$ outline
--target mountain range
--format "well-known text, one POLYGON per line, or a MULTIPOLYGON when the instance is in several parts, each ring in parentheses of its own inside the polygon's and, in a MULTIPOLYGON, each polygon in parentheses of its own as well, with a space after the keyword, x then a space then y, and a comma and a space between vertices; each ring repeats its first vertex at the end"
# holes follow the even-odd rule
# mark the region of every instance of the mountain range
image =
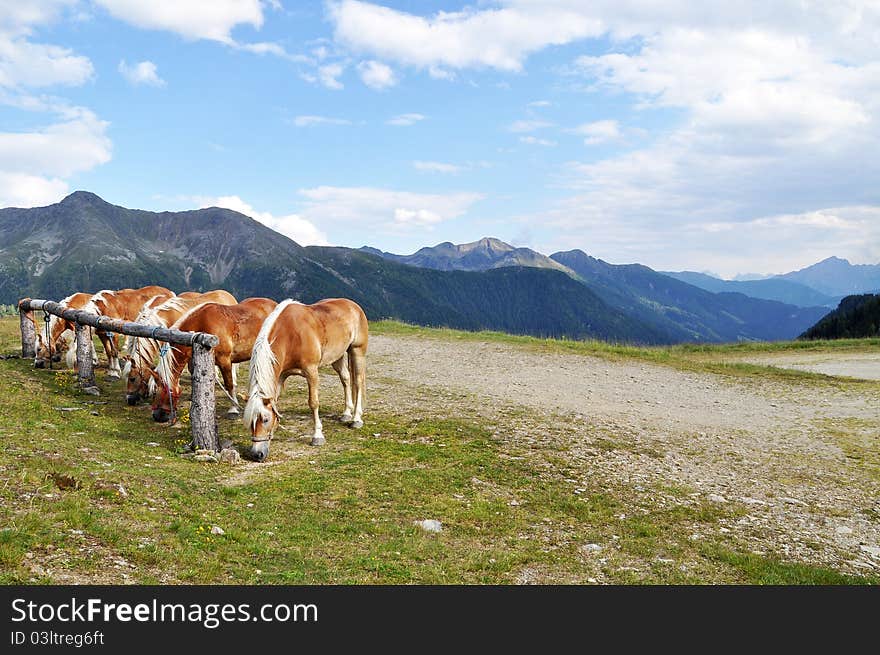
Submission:
POLYGON ((724 290, 719 294, 640 265, 613 265, 576 250, 547 256, 488 237, 469 244, 443 243, 406 256, 368 248, 304 247, 243 214, 215 207, 183 212, 150 212, 111 205, 92 193, 79 191, 50 207, 0 209, 0 303, 11 303, 24 296, 60 298, 76 290, 92 291, 155 283, 180 291, 223 287, 240 297, 259 295, 312 302, 323 297, 345 296, 360 302, 371 319, 394 318, 419 324, 472 329, 491 329, 541 336, 590 338, 639 343, 793 339, 827 313, 828 295, 795 279, 782 283, 791 304, 724 290))

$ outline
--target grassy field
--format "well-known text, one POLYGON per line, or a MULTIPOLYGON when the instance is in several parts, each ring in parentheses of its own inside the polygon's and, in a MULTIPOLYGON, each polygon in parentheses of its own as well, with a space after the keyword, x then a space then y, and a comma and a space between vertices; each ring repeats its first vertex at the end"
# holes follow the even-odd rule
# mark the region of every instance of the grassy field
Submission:
MULTIPOLYGON (((514 444, 466 413, 455 417, 414 417, 392 411, 368 412, 365 430, 353 432, 331 419, 342 411, 337 393, 324 394, 326 447, 312 449, 304 438, 279 433, 268 464, 199 465, 178 456, 187 430, 154 424, 147 408, 125 406, 120 383, 104 383, 101 398, 80 395, 69 372, 34 370, 30 361, 7 359, 0 361, 0 578, 2 583, 443 583, 591 582, 638 583, 877 584, 878 578, 848 576, 832 570, 741 551, 733 539, 692 540, 688 537, 703 526, 736 519, 741 509, 696 501, 688 505, 646 504, 628 488, 611 488, 598 482, 572 490, 573 467, 564 450, 514 444), (441 519, 444 531, 429 535, 413 524, 420 519, 441 519)), ((631 357, 703 370, 746 347, 646 349, 418 329, 428 338, 483 339, 611 357, 631 357)), ((0 354, 15 353, 19 348, 17 318, 0 318, 0 354)), ((303 425, 307 410, 303 393, 285 393, 282 407, 290 424, 303 425)), ((240 423, 221 419, 221 432, 242 447, 247 441, 240 423)), ((843 343, 763 346, 767 348, 859 348, 865 345, 843 343)), ((373 331, 386 334, 411 334, 416 328, 381 322, 373 331)), ((656 497, 688 495, 690 489, 657 488, 656 497)), ((735 374, 758 373, 734 368, 735 374)))

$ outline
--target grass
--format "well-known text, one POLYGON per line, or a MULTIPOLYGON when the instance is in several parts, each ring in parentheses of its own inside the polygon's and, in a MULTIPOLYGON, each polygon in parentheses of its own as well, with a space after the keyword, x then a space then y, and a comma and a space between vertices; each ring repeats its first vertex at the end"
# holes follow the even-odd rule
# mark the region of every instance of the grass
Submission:
POLYGON ((848 384, 874 388, 880 391, 880 382, 831 376, 819 373, 754 364, 740 361, 747 357, 778 353, 819 353, 862 352, 880 349, 880 338, 801 341, 758 342, 744 342, 728 344, 682 344, 670 346, 638 346, 594 340, 551 339, 489 331, 471 332, 446 328, 425 327, 387 320, 371 322, 371 334, 428 338, 452 341, 501 343, 544 352, 577 354, 598 357, 610 360, 636 360, 648 363, 669 366, 682 370, 710 373, 733 377, 756 377, 839 386, 848 384))
MULTIPOLYGON (((467 416, 418 418, 370 411, 364 431, 351 431, 332 419, 342 411, 337 393, 324 394, 326 447, 312 449, 299 434, 306 432, 308 411, 301 390, 285 392, 282 409, 293 432, 278 433, 267 464, 199 465, 177 456, 186 431, 152 423, 147 408, 124 405, 120 383, 104 384, 100 399, 79 394, 69 373, 33 369, 29 361, 0 359, 0 581, 5 583, 94 582, 293 584, 303 583, 478 584, 523 582, 716 583, 820 584, 845 582, 878 583, 876 578, 851 578, 823 569, 740 552, 734 540, 693 541, 690 536, 735 519, 743 510, 732 503, 723 506, 690 500, 671 506, 654 503, 655 495, 687 497, 689 490, 672 486, 639 492, 592 479, 588 465, 580 470, 561 451, 519 447, 467 416), (442 520, 443 532, 428 535, 413 523, 426 518, 442 520), (598 543, 598 552, 584 548, 598 543)), ((18 348, 16 320, 0 319, 0 353, 18 348)), ((241 446, 246 442, 240 423, 221 419, 221 432, 241 446)), ((598 448, 617 448, 611 437, 598 448)))

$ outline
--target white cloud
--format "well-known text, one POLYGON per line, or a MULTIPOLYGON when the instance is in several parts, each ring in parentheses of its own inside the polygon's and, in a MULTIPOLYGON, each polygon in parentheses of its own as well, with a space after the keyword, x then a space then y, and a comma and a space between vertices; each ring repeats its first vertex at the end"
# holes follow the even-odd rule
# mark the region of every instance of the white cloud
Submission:
POLYGON ((552 147, 557 145, 557 142, 528 135, 519 137, 519 142, 529 145, 534 145, 548 147, 552 147))
POLYGON ((519 120, 515 121, 508 126, 508 130, 515 133, 532 132, 540 129, 544 129, 553 126, 553 123, 547 121, 534 119, 528 119, 526 120, 519 120))
POLYGON ((340 90, 345 87, 337 78, 344 72, 345 66, 339 63, 334 63, 317 67, 317 81, 327 88, 334 90, 340 90))
POLYGON ((68 194, 69 188, 67 183, 57 178, 47 178, 40 176, 0 170, 0 207, 30 207, 45 206, 57 202, 68 194))
POLYGON ((231 32, 237 25, 249 25, 255 28, 261 27, 263 22, 262 6, 259 0, 212 0, 208 2, 201 0, 153 0, 146 2, 139 0, 93 0, 116 18, 141 28, 170 31, 190 40, 206 39, 233 45, 231 32))
POLYGON ((53 45, 33 43, 23 38, 11 38, 0 32, 0 87, 10 88, 31 87, 44 87, 59 84, 74 86, 82 84, 92 78, 94 71, 91 61, 86 57, 75 54, 69 49, 53 45))
POLYGON ((82 108, 65 108, 63 120, 39 130, 27 132, 0 132, 0 170, 33 175, 64 178, 79 172, 85 171, 110 160, 112 145, 105 133, 107 123, 99 119, 89 110, 82 108))
POLYGON ((416 160, 412 162, 413 167, 418 170, 428 172, 433 172, 447 174, 457 174, 463 170, 462 166, 441 162, 416 160))
POLYGON ((551 106, 552 104, 550 101, 544 100, 535 101, 529 102, 527 106, 531 108, 545 108, 551 106))
POLYGON ((621 135, 618 121, 614 120, 602 120, 583 124, 571 130, 571 132, 577 134, 585 136, 584 143, 588 145, 598 144, 619 139, 621 135))
POLYGON ((77 173, 89 170, 111 159, 112 144, 106 134, 107 123, 85 108, 58 105, 46 106, 35 100, 29 108, 57 113, 59 121, 45 127, 28 131, 0 133, 0 205, 34 206, 48 204, 59 200, 67 191, 68 186, 65 179, 77 173))
POLYGON ((268 212, 260 212, 236 195, 213 198, 202 198, 198 200, 201 208, 214 206, 230 209, 246 215, 256 220, 270 228, 290 238, 301 245, 329 245, 325 234, 311 222, 295 214, 276 216, 268 212))
POLYGON ((395 116, 385 122, 387 125, 400 126, 410 126, 427 118, 426 116, 418 113, 408 113, 395 116))
POLYGON ((479 193, 463 192, 440 194, 426 194, 370 187, 344 187, 322 186, 298 191, 306 203, 301 215, 317 224, 342 228, 372 229, 390 233, 417 227, 429 227, 464 215, 473 204, 485 196, 479 193))
POLYGON ((388 88, 397 84, 397 80, 393 70, 387 65, 377 61, 371 60, 359 63, 357 69, 363 82, 371 88, 378 90, 388 88))
POLYGON ((144 61, 131 65, 127 64, 125 60, 121 60, 118 66, 118 70, 127 81, 133 85, 143 85, 159 87, 165 86, 165 81, 158 76, 156 65, 150 61, 144 61))
POLYGON ((472 67, 487 67, 510 71, 519 71, 526 56, 549 45, 568 43, 574 39, 602 34, 602 23, 578 11, 554 3, 516 8, 505 7, 480 10, 468 9, 458 12, 440 12, 427 18, 356 0, 344 0, 330 4, 329 11, 336 41, 356 52, 367 52, 383 59, 423 68, 460 69, 472 67))
POLYGON ((342 119, 317 115, 301 115, 295 117, 292 122, 297 127, 309 127, 321 125, 351 125, 351 121, 346 119, 342 119))

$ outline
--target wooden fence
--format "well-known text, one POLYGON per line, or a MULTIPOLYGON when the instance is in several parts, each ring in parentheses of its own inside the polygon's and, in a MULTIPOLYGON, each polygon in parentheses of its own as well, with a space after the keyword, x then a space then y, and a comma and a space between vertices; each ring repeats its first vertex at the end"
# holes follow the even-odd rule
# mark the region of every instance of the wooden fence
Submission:
POLYGON ((123 321, 93 314, 80 310, 68 309, 56 302, 39 299, 24 299, 19 302, 19 306, 23 358, 34 358, 36 354, 36 321, 33 316, 33 311, 43 311, 60 317, 75 324, 76 344, 77 374, 80 387, 97 393, 93 366, 91 328, 138 337, 143 337, 191 347, 193 352, 189 365, 192 379, 190 418, 194 447, 200 449, 219 450, 214 389, 215 380, 213 348, 220 342, 216 335, 200 332, 188 332, 123 321))

